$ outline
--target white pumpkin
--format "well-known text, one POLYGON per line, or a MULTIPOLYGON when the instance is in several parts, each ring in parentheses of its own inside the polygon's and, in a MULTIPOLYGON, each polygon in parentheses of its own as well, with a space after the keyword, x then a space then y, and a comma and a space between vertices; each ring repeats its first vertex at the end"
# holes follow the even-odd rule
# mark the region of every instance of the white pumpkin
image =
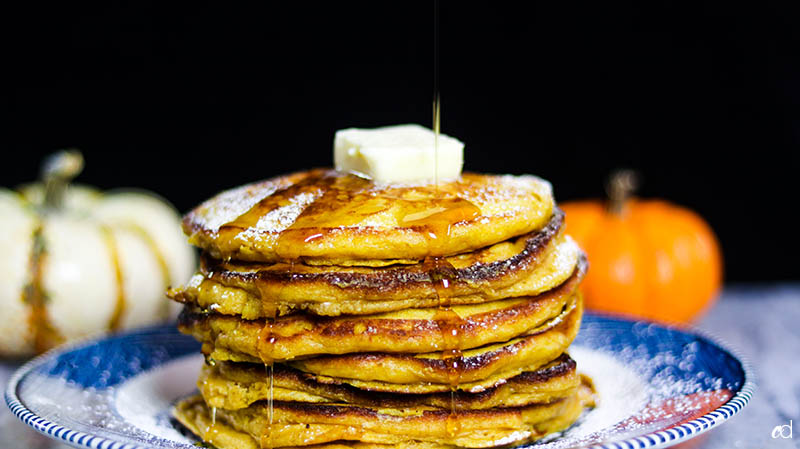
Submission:
POLYGON ((114 331, 163 321, 173 315, 165 294, 167 286, 183 284, 196 269, 195 255, 181 230, 179 216, 172 206, 151 193, 136 191, 105 193, 88 187, 69 185, 69 181, 82 169, 82 158, 78 152, 64 152, 51 157, 43 171, 44 183, 24 187, 18 192, 0 188, 0 329, 0 357, 23 357, 41 352, 63 342, 105 331, 114 331))

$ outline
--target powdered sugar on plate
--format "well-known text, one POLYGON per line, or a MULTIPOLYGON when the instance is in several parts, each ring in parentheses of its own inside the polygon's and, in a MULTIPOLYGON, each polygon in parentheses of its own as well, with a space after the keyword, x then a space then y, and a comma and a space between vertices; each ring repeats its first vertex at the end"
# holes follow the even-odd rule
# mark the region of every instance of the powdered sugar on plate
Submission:
MULTIPOLYGON (((535 448, 564 449, 602 444, 604 448, 661 447, 685 440, 726 420, 744 406, 752 393, 749 368, 710 338, 652 324, 586 315, 580 333, 568 353, 576 360, 578 371, 592 378, 598 396, 596 407, 586 411, 576 424, 565 431, 534 444, 535 448)), ((174 402, 192 392, 203 360, 196 341, 170 327, 159 327, 130 333, 54 352, 30 362, 14 375, 6 392, 6 400, 12 410, 22 421, 44 433, 79 447, 171 448, 193 448, 194 440, 182 434, 183 429, 170 419, 170 410, 174 402)))

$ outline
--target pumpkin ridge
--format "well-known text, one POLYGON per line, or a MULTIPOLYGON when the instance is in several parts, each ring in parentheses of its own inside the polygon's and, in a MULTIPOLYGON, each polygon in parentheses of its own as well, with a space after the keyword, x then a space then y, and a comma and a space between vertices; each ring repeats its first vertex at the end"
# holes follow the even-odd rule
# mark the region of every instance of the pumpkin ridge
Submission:
POLYGON ((109 252, 116 282, 117 289, 116 301, 114 310, 108 324, 108 330, 115 331, 120 328, 121 323, 126 307, 126 298, 124 288, 124 281, 120 263, 118 247, 111 230, 108 226, 102 225, 99 228, 109 252))
POLYGON ((32 234, 33 243, 28 266, 29 281, 23 289, 22 294, 22 301, 30 305, 29 325, 28 330, 33 336, 35 350, 40 353, 63 342, 64 338, 57 330, 50 321, 46 305, 48 298, 43 286, 42 279, 44 261, 46 257, 46 245, 44 239, 44 224, 40 218, 32 234))
MULTIPOLYGON (((145 229, 132 222, 126 226, 139 237, 140 237, 154 255, 161 273, 165 291, 170 289, 173 277, 165 256, 155 241, 145 229)), ((162 303, 159 312, 162 319, 168 319, 170 315, 169 301, 165 299, 162 303)))

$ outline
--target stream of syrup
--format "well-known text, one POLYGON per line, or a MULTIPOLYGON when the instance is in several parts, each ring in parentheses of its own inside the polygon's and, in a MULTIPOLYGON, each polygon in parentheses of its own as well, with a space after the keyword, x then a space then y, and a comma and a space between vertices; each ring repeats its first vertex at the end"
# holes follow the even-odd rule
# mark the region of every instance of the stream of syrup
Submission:
POLYGON ((434 185, 438 190, 438 167, 439 163, 438 159, 439 147, 440 123, 440 117, 441 107, 439 85, 439 0, 434 0, 434 64, 433 121, 434 143, 434 185))
MULTIPOLYGON (((273 439, 274 411, 274 347, 276 339, 274 332, 274 328, 278 313, 278 304, 280 300, 280 293, 275 297, 271 295, 266 291, 262 290, 261 295, 265 319, 264 326, 259 335, 259 342, 258 347, 259 355, 264 363, 266 373, 268 381, 267 407, 268 419, 268 429, 265 447, 270 449, 274 446, 273 439)), ((289 267, 290 273, 294 271, 294 260, 290 260, 289 267)))
POLYGON ((266 443, 265 447, 271 449, 273 446, 274 403, 274 360, 272 357, 272 350, 275 340, 272 332, 275 320, 275 313, 266 317, 265 324, 260 333, 259 340, 258 349, 265 368, 265 372, 268 384, 267 405, 268 423, 266 443))
POLYGON ((434 317, 440 330, 443 345, 442 360, 446 368, 447 378, 450 388, 450 408, 446 423, 446 431, 451 438, 459 434, 460 426, 457 418, 458 410, 458 403, 457 398, 463 367, 463 355, 461 350, 462 346, 464 320, 452 309, 452 285, 457 280, 455 268, 444 257, 431 257, 426 262, 429 266, 430 278, 438 300, 438 309, 434 317))
MULTIPOLYGON (((440 329, 443 345, 442 359, 445 364, 450 388, 450 408, 446 424, 447 434, 452 438, 458 434, 460 429, 458 418, 458 404, 457 397, 463 365, 462 343, 463 331, 463 320, 452 308, 452 285, 456 280, 457 270, 443 257, 434 257, 427 260, 429 275, 438 300, 438 310, 434 318, 440 329)), ((479 215, 480 210, 470 202, 457 197, 450 206, 426 218, 432 231, 429 235, 438 240, 438 245, 446 245, 451 236, 451 224, 466 219, 479 215), (450 222, 451 218, 460 218, 450 222)), ((434 82, 433 105, 434 159, 434 181, 435 191, 438 197, 439 140, 441 129, 441 103, 439 81, 439 0, 434 0, 434 82)), ((444 254, 442 251, 434 254, 444 254)))
POLYGON ((434 142, 434 185, 438 192, 438 172, 439 162, 438 158, 439 150, 440 121, 441 105, 439 93, 437 91, 434 96, 433 111, 433 120, 434 142))
MULTIPOLYGON (((274 360, 271 356, 266 363, 266 368, 268 376, 268 441, 267 448, 270 449, 274 447, 273 440, 274 408, 274 360)), ((272 334, 272 330, 275 320, 275 309, 273 309, 272 316, 267 318, 266 324, 264 328, 267 334, 267 340, 266 340, 268 347, 272 348, 274 345, 275 338, 272 334)))
MULTIPOLYGON (((481 210, 469 201, 456 196, 445 196, 439 189, 438 164, 441 106, 439 87, 439 0, 434 1, 434 88, 433 111, 434 151, 434 197, 418 201, 400 200, 401 225, 421 228, 426 236, 430 255, 423 263, 438 301, 438 308, 434 318, 440 328, 442 344, 442 360, 445 366, 450 390, 450 408, 446 424, 446 431, 450 437, 455 437, 460 431, 458 403, 457 397, 463 368, 462 354, 464 321, 452 308, 453 285, 457 280, 457 271, 443 256, 451 236, 452 224, 478 217, 481 210)), ((289 227, 280 232, 276 246, 278 255, 292 254, 288 247, 307 243, 312 237, 285 232, 290 228, 299 229, 304 227, 319 229, 329 226, 340 227, 349 221, 358 222, 359 218, 389 207, 384 198, 353 197, 347 194, 361 189, 352 183, 366 183, 362 178, 346 177, 337 179, 316 177, 289 188, 280 195, 269 196, 232 222, 222 226, 233 226, 244 229, 254 226, 265 212, 286 204, 275 201, 285 201, 311 189, 319 201, 312 201, 310 207, 304 208, 289 227)), ((273 328, 282 294, 262 290, 261 295, 267 317, 259 338, 259 351, 269 380, 268 403, 268 430, 267 447, 273 447, 272 433, 274 421, 273 396, 274 387, 273 328)), ((289 257, 290 272, 294 272, 295 258, 289 257)))
POLYGON ((457 397, 464 365, 464 359, 462 354, 465 320, 454 311, 452 305, 454 285, 458 280, 457 270, 442 254, 446 254, 446 248, 452 236, 453 224, 474 218, 481 212, 473 203, 461 198, 436 198, 434 202, 435 206, 431 210, 435 212, 405 223, 421 227, 427 231, 429 252, 436 255, 427 257, 422 265, 428 274, 438 303, 438 308, 433 318, 439 327, 442 345, 441 358, 446 370, 447 379, 450 389, 450 406, 446 424, 446 432, 452 438, 458 435, 460 431, 458 416, 459 409, 457 397))

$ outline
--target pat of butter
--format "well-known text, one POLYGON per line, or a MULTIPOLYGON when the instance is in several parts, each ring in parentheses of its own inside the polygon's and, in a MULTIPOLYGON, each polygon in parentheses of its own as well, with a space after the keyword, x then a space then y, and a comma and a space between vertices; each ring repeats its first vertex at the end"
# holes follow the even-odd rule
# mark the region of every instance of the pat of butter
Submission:
POLYGON ((409 124, 369 129, 359 129, 353 128, 336 131, 334 143, 334 154, 335 168, 340 171, 349 172, 383 183, 425 183, 437 180, 444 181, 456 179, 460 176, 463 164, 463 143, 456 139, 442 134, 438 136, 438 150, 435 149, 435 136, 433 131, 419 125, 409 124))

